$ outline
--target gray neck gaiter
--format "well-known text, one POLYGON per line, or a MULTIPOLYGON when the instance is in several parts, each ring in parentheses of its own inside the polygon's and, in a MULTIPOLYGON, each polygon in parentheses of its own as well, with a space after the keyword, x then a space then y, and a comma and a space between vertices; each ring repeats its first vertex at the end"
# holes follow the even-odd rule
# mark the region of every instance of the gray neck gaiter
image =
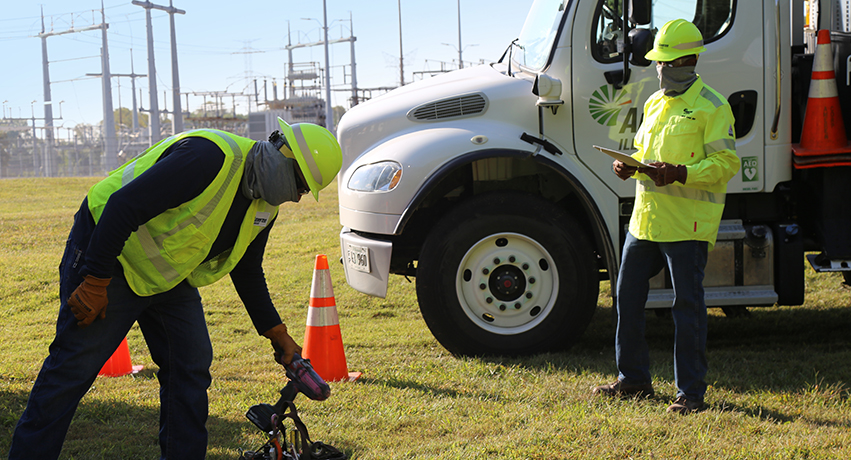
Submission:
POLYGON ((273 206, 277 206, 287 201, 297 202, 299 198, 296 187, 295 168, 295 160, 286 157, 269 142, 265 141, 258 141, 247 154, 245 160, 245 165, 240 188, 244 196, 252 200, 257 199, 262 199, 273 206))
POLYGON ((696 81, 698 77, 695 71, 695 66, 669 67, 657 64, 657 71, 660 82, 660 89, 664 90, 665 95, 671 97, 678 96, 686 92, 692 84, 696 81))

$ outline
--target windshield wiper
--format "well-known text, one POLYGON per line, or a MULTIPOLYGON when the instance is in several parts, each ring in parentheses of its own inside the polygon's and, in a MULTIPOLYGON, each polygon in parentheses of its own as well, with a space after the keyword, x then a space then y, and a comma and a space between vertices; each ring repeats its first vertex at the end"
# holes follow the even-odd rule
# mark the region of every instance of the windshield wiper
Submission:
POLYGON ((508 58, 508 67, 507 72, 509 76, 514 77, 511 71, 513 52, 513 48, 516 46, 523 49, 520 45, 517 44, 519 38, 515 38, 509 45, 500 58, 498 62, 501 63, 505 58, 507 54, 508 58))

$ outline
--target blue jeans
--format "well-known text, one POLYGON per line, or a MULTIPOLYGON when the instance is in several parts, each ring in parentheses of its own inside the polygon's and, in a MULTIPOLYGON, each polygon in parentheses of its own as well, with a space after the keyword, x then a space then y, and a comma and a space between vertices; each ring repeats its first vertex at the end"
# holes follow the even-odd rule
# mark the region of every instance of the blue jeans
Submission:
POLYGON ((56 335, 32 389, 26 408, 14 432, 9 459, 58 459, 68 429, 79 402, 89 389, 103 366, 119 345, 135 322, 139 324, 154 362, 160 367, 157 375, 160 385, 160 423, 159 440, 162 459, 203 459, 206 453, 207 439, 206 421, 208 413, 207 389, 212 381, 209 370, 212 360, 212 348, 198 291, 184 282, 167 292, 147 297, 138 297, 128 286, 119 265, 107 289, 109 301, 105 319, 96 319, 88 328, 80 328, 66 301, 83 280, 78 272, 86 250, 75 242, 83 239, 72 228, 60 267, 60 308, 56 326, 56 335))
POLYGON ((674 292, 672 312, 675 328, 674 368, 678 396, 685 396, 688 400, 703 401, 707 386, 704 380, 708 368, 706 356, 707 314, 704 298, 703 282, 709 243, 701 241, 689 241, 660 243, 637 239, 628 233, 625 242, 617 284, 617 305, 616 358, 620 379, 628 383, 641 384, 652 382, 649 367, 649 351, 645 337, 645 307, 649 290, 649 280, 667 264, 670 273, 674 292))

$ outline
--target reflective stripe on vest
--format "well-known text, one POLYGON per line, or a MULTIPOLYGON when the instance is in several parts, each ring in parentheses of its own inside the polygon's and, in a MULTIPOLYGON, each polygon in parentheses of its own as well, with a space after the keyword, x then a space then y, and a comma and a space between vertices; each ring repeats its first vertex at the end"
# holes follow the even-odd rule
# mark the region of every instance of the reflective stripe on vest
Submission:
POLYGON ((653 181, 638 181, 637 188, 637 192, 650 192, 662 194, 674 197, 682 198, 715 204, 719 204, 724 205, 726 193, 715 193, 704 190, 687 187, 678 186, 673 184, 667 186, 657 187, 653 181))

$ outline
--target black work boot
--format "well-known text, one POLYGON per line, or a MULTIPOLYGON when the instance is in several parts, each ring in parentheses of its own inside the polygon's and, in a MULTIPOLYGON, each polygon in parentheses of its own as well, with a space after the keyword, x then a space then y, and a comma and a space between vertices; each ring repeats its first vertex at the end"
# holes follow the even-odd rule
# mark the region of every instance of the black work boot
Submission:
POLYGON ((621 380, 616 381, 616 382, 595 387, 592 388, 592 394, 599 395, 603 395, 615 397, 639 397, 646 398, 654 396, 655 393, 651 383, 641 384, 633 384, 627 383, 621 380))

